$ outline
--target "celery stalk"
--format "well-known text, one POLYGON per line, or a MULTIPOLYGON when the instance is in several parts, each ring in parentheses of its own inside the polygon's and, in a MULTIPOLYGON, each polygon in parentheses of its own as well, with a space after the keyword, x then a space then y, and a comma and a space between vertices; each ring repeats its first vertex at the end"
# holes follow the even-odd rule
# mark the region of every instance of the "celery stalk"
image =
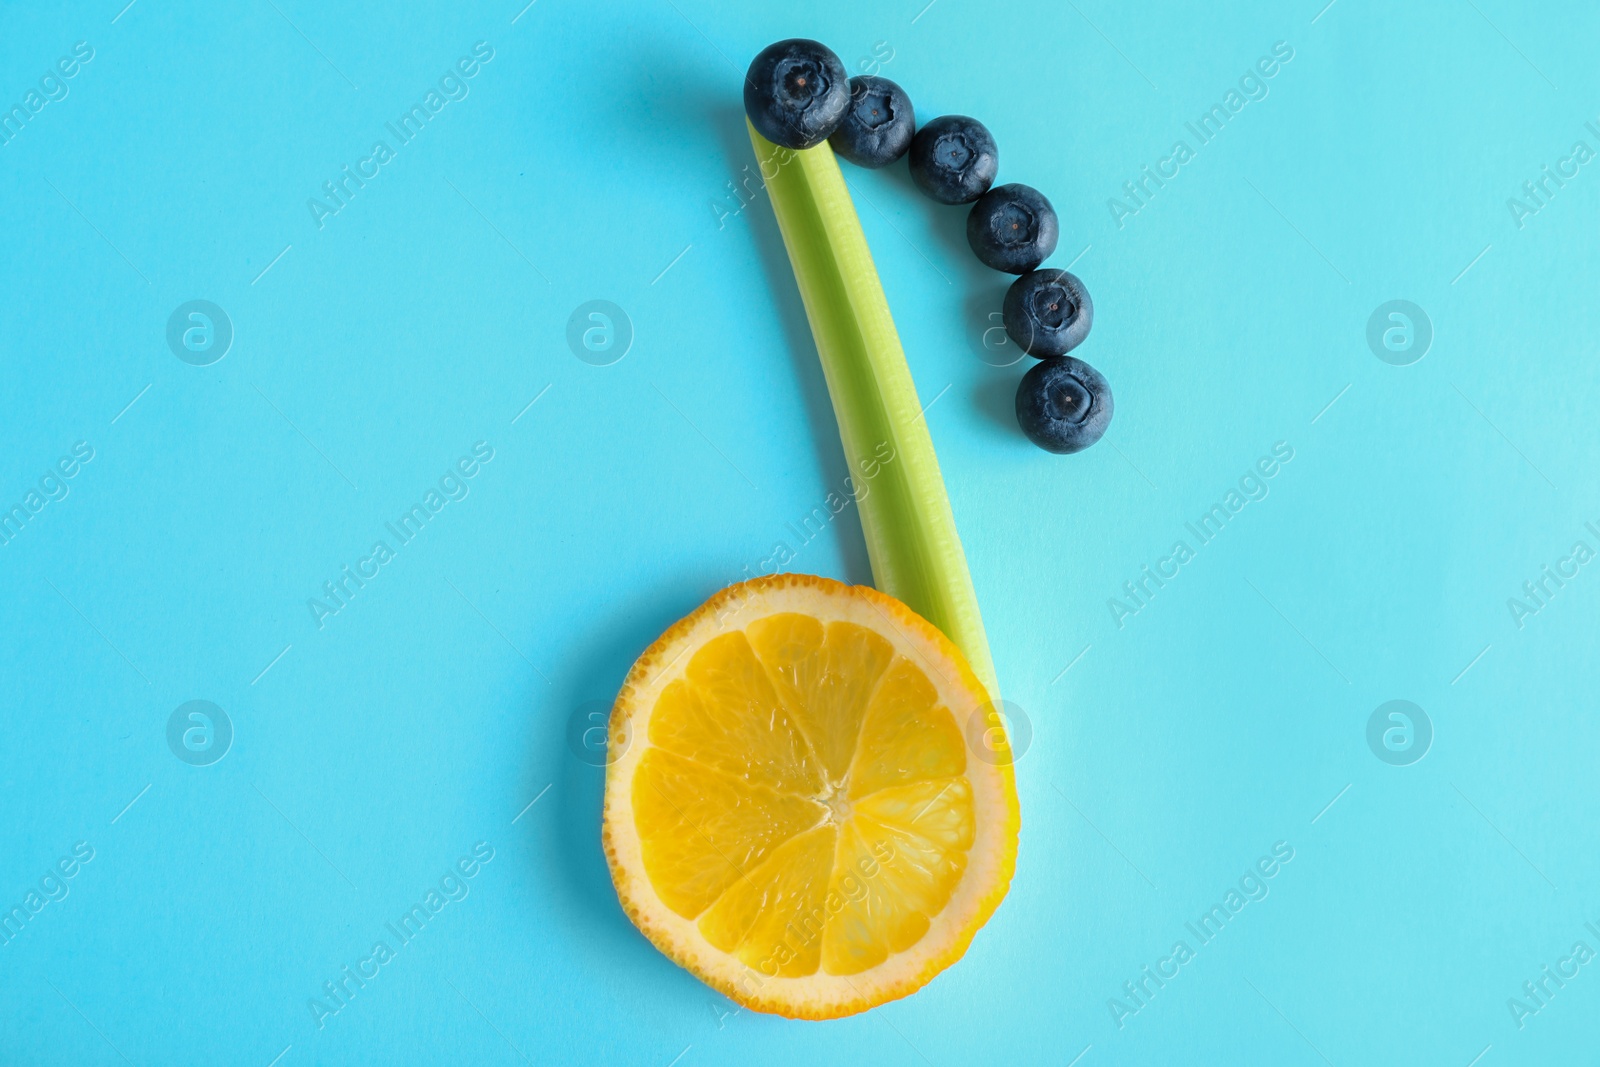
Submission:
POLYGON ((857 481, 876 464, 877 472, 858 506, 877 589, 899 599, 946 634, 963 653, 994 701, 999 698, 996 676, 965 557, 916 389, 849 192, 827 142, 802 151, 779 148, 766 140, 746 123, 800 290, 822 364, 850 470, 857 481), (894 449, 893 460, 884 464, 875 449, 885 443, 894 449))

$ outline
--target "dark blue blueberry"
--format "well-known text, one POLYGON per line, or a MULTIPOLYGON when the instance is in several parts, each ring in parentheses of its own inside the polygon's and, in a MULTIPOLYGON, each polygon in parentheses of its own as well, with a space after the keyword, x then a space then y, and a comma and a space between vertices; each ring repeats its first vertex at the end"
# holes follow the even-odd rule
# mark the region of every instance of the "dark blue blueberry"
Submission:
POLYGON ((1075 357, 1058 356, 1045 359, 1024 374, 1016 398, 1016 414, 1022 430, 1039 447, 1056 454, 1071 454, 1085 449, 1100 439, 1112 418, 1114 407, 1110 386, 1095 369, 1075 357))
POLYGON ((836 54, 820 43, 809 39, 788 39, 769 46, 756 56, 747 73, 744 89, 744 107, 754 128, 770 142, 791 149, 806 149, 825 141, 842 122, 850 100, 846 71, 836 54))
POLYGON ((985 193, 993 183, 998 167, 997 146, 992 136, 982 123, 967 116, 949 115, 932 120, 915 133, 909 153, 909 169, 914 182, 929 197, 941 203, 952 204, 971 202, 985 193))
POLYGON ((1003 302, 1003 322, 1006 334, 1026 352, 1038 358, 1063 355, 1078 345, 1090 330, 1093 319, 1093 304, 1080 279, 1065 270, 1043 269, 1024 274, 1009 286, 1003 302))
POLYGON ((974 253, 981 262, 994 269, 1020 275, 1032 270, 1052 254, 1056 247, 1058 238, 1058 220, 1052 205, 1041 193, 1027 185, 1012 183, 992 188, 978 199, 967 218, 967 238, 974 253))
POLYGON ((828 140, 838 155, 860 166, 875 168, 893 163, 906 153, 910 146, 915 128, 914 112, 910 99, 901 87, 889 79, 873 76, 858 76, 849 80, 850 102, 843 121, 828 140))

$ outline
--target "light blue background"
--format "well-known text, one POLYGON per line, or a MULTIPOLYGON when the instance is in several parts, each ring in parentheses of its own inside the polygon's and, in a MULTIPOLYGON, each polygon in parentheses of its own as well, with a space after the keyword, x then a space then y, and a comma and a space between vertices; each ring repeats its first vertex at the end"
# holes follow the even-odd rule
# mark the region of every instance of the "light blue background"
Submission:
POLYGON ((780 14, 686 0, 405 5, 113 0, 61 11, 11 5, 0 40, 0 98, 9 107, 80 39, 95 56, 0 153, 0 505, 11 507, 79 439, 96 455, 1 553, 0 907, 10 908, 79 840, 95 856, 0 954, 0 1060, 21 1064, 679 1063, 1009 1063, 1545 1064, 1593 1052, 1600 963, 1590 963, 1519 1030, 1505 1002, 1600 924, 1595 643, 1600 565, 1589 564, 1519 630, 1506 601, 1598 524, 1595 230, 1600 164, 1590 163, 1520 229, 1505 204, 1600 116, 1593 7, 1462 0, 1120 5, 826 4, 780 14), (1000 143, 1001 177, 1046 191, 1098 314, 1081 354, 1114 384, 1118 413, 1103 444, 1067 459, 1028 446, 1009 411, 1020 367, 990 367, 977 353, 1006 281, 970 259, 960 211, 933 208, 894 170, 846 171, 924 402, 1005 688, 1035 731, 1017 769, 1025 827, 1012 894, 960 963, 912 998, 842 1022, 796 1023, 740 1011, 662 957, 619 912, 597 841, 601 773, 568 751, 571 716, 613 695, 633 657, 666 625, 787 543, 795 570, 870 580, 853 509, 804 547, 791 530, 847 473, 801 306, 765 196, 724 218, 753 158, 741 123, 740 74, 759 47, 792 34, 824 39, 852 69, 877 54, 920 111, 979 115, 1000 143), (469 487, 320 631, 305 605, 478 440, 495 450, 469 487), (1269 888, 1120 1029, 1107 1005, 1279 840, 1296 850, 1269 888), (321 1030, 306 1005, 480 841, 494 861, 321 1030), (1123 628, 1106 605, 1279 440, 1295 458, 1123 628), (495 57, 321 230, 305 204, 481 40, 495 57), (1281 40, 1295 58, 1120 230, 1106 204, 1281 40), (231 752, 209 768, 181 763, 166 746, 167 716, 192 698, 217 702, 235 725, 231 752), (615 366, 581 363, 563 340, 569 313, 591 298, 623 306, 636 338, 615 366), (1367 716, 1394 697, 1422 705, 1436 734, 1420 763, 1390 767, 1366 746, 1367 716), (221 362, 194 368, 165 345, 168 315, 191 298, 226 308, 236 336, 221 362), (1420 363, 1394 368, 1367 349, 1367 317, 1395 297, 1425 308, 1436 336, 1420 363))

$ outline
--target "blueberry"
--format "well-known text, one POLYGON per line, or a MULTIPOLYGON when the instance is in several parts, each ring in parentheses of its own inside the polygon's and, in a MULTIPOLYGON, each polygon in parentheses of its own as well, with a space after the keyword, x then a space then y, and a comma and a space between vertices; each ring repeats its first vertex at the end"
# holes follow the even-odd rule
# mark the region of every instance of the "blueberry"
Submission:
POLYGON ((1013 183, 995 187, 983 194, 973 206, 967 220, 967 240, 977 258, 990 268, 1016 274, 1023 274, 1034 269, 1056 249, 1058 235, 1058 220, 1052 205, 1041 193, 1027 185, 1013 183))
POLYGON ((889 79, 873 76, 858 76, 849 80, 850 104, 843 121, 829 139, 833 150, 848 161, 864 167, 877 168, 894 162, 908 151, 915 128, 914 112, 910 99, 901 87, 889 79))
POLYGON ((834 52, 818 42, 806 39, 788 39, 769 46, 758 54, 748 69, 744 89, 744 105, 751 123, 761 135, 774 144, 791 149, 808 149, 827 139, 844 118, 850 99, 845 67, 834 52))
POLYGON ((1065 270, 1043 269, 1024 274, 1009 287, 1003 302, 1003 322, 1007 335, 1027 353, 1038 358, 1063 355, 1078 345, 1090 330, 1093 319, 1093 304, 1080 279, 1065 270))
POLYGON ((910 148, 909 169, 914 182, 929 197, 943 204, 955 204, 973 201, 985 193, 993 183, 998 167, 997 147, 993 137, 982 123, 966 116, 950 115, 934 119, 916 132, 910 148))
POLYGON ((1100 439, 1112 418, 1114 407, 1110 386, 1095 369, 1075 357, 1055 356, 1043 360, 1024 374, 1016 398, 1016 414, 1022 430, 1039 447, 1056 454, 1071 454, 1085 449, 1100 439))

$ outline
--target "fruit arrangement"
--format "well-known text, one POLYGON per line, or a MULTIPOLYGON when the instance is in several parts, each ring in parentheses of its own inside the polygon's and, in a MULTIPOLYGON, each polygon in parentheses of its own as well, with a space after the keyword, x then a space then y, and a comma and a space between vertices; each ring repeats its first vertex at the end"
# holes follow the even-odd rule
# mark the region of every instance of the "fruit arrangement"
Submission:
POLYGON ((769 46, 751 63, 744 87, 745 110, 755 130, 769 142, 785 149, 808 150, 826 141, 838 156, 863 167, 880 168, 907 156, 910 175, 918 190, 943 205, 971 204, 965 233, 973 254, 988 267, 1019 276, 1006 292, 1002 318, 1007 337, 1040 363, 1023 376, 1016 399, 1017 419, 1028 439, 1048 451, 1067 455, 1089 447, 1102 436, 1114 411, 1111 391, 1103 376, 1080 360, 1066 357, 1089 334, 1094 308, 1082 281, 1065 270, 1040 268, 1057 246, 1060 222, 1052 205, 1036 188, 1016 182, 995 186, 999 150, 991 133, 979 120, 961 115, 942 115, 917 128, 911 98, 896 82, 877 76, 848 77, 838 56, 819 42, 793 38, 769 46))
POLYGON ((823 1019, 852 1014, 914 992, 961 957, 1008 891, 1017 855, 1020 819, 1010 745, 984 626, 919 398, 836 155, 870 167, 909 157, 914 182, 941 203, 974 203, 967 233, 974 250, 989 265, 1022 274, 1007 305, 1008 328, 1041 362, 1024 379, 1017 410, 1030 435, 1052 451, 1076 451, 1102 434, 1111 412, 1109 391, 1098 373, 1065 354, 1090 328, 1088 296, 1070 273, 1036 269, 1056 245, 1057 222, 1046 198, 1024 185, 993 186, 998 157, 990 133, 973 119, 950 115, 916 129, 909 98, 886 78, 848 79, 836 55, 814 42, 793 39, 765 49, 752 62, 744 91, 750 137, 807 314, 851 470, 875 470, 872 492, 856 499, 876 589, 786 573, 739 583, 717 593, 645 650, 629 673, 610 715, 602 840, 618 897, 627 915, 664 954, 743 1006, 796 1018, 823 1019))

